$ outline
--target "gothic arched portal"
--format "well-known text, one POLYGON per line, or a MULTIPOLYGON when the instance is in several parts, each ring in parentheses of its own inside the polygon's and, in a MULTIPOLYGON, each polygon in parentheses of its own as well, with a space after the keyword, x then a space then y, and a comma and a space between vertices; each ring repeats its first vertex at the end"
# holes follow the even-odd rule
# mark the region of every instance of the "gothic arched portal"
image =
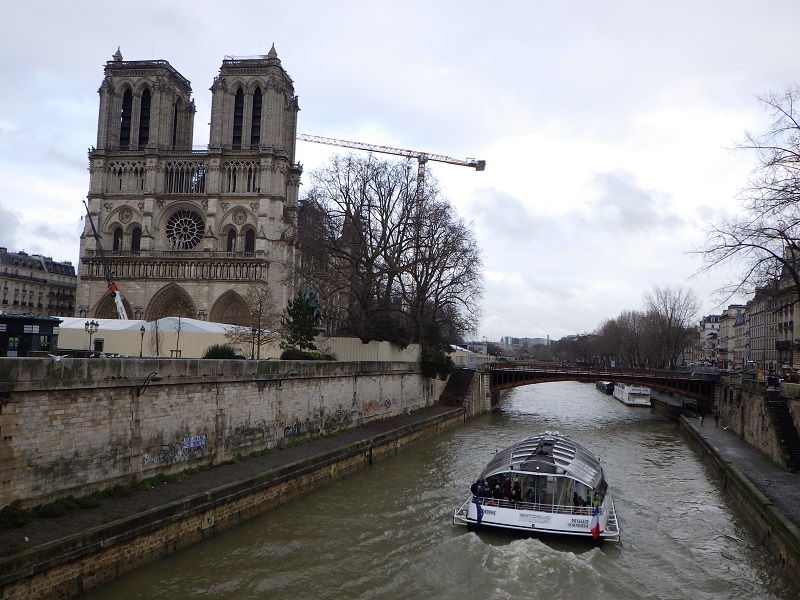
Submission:
POLYGON ((170 283, 162 288, 153 296, 146 309, 144 318, 148 321, 154 321, 166 317, 196 318, 196 307, 190 295, 181 287, 173 283, 170 283))
MULTIPOLYGON (((95 306, 92 312, 94 318, 103 319, 117 319, 119 316, 115 300, 111 297, 110 293, 106 293, 95 306)), ((125 298, 123 298, 123 304, 129 319, 134 314, 131 306, 125 298)))
POLYGON ((248 318, 250 310, 245 301, 239 294, 232 290, 228 290, 215 301, 211 309, 209 316, 209 320, 213 322, 235 325, 249 326, 248 318))

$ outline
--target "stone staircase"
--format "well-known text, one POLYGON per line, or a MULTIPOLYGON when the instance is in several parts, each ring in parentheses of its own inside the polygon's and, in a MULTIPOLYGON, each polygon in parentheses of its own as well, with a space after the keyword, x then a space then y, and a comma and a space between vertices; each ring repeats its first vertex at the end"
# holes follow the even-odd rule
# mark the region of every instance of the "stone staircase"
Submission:
POLYGON ((796 472, 800 470, 800 437, 791 414, 785 402, 781 397, 779 391, 776 392, 768 391, 766 400, 767 408, 776 427, 778 437, 786 458, 786 464, 792 472, 796 472))
POLYGON ((451 374, 445 387, 440 396, 439 403, 443 405, 452 406, 464 406, 464 401, 468 394, 474 378, 476 375, 476 371, 471 369, 455 368, 451 374))

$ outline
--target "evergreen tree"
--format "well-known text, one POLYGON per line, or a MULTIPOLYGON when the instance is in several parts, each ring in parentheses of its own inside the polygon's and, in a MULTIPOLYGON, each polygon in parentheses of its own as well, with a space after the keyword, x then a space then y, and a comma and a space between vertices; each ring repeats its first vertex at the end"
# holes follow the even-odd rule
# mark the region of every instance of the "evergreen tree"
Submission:
POLYGON ((318 326, 320 319, 319 307, 309 300, 309 294, 301 291, 288 303, 282 322, 285 332, 285 340, 281 342, 281 348, 298 348, 302 350, 317 350, 313 341, 318 333, 318 326))

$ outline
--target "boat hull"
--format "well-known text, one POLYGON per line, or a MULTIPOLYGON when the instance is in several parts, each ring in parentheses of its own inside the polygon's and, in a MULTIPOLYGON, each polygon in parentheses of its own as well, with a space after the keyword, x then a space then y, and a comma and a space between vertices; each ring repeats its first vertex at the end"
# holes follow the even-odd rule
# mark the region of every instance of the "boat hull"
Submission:
POLYGON ((552 506, 550 510, 537 510, 526 503, 515 503, 501 502, 496 505, 490 500, 485 499, 481 504, 483 513, 479 524, 478 519, 478 505, 473 497, 469 497, 453 515, 454 524, 467 526, 472 528, 481 527, 500 528, 539 534, 572 536, 591 540, 618 541, 620 533, 617 523, 613 500, 608 498, 598 516, 600 534, 596 539, 591 532, 592 513, 590 508, 581 508, 552 506))
POLYGON ((613 397, 619 400, 627 406, 636 407, 651 407, 650 389, 646 387, 636 386, 626 386, 623 384, 616 384, 613 391, 613 397))

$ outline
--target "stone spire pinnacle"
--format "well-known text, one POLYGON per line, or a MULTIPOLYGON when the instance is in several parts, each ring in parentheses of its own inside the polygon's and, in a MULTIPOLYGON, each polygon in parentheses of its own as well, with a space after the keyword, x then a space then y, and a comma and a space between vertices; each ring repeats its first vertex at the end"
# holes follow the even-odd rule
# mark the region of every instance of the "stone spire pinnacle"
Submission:
POLYGON ((268 64, 280 66, 281 62, 279 58, 275 49, 274 42, 271 48, 267 55, 268 64))
POLYGON ((112 59, 113 57, 114 61, 119 62, 123 61, 123 58, 120 49, 119 45, 117 51, 113 54, 112 59))

